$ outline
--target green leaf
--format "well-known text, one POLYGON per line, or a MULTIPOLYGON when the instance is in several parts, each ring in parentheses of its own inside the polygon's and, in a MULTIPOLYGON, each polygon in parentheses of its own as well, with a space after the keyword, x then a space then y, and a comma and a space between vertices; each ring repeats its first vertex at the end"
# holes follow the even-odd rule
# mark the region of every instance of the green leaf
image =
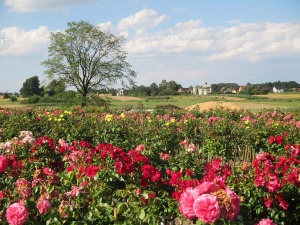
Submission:
POLYGON ((141 209, 139 215, 139 219, 144 220, 146 215, 145 210, 143 209, 141 209))
POLYGON ((122 213, 128 208, 127 204, 123 202, 119 202, 117 206, 117 211, 118 213, 122 213))

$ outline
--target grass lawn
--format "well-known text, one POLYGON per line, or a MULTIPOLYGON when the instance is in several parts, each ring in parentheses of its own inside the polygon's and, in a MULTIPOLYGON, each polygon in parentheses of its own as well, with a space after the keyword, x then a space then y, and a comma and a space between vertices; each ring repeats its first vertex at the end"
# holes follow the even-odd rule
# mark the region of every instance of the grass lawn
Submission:
MULTIPOLYGON (((139 98, 135 97, 119 96, 104 96, 109 102, 110 108, 125 109, 125 110, 136 109, 154 109, 158 105, 168 105, 168 104, 177 106, 181 108, 186 108, 190 106, 207 102, 218 103, 231 103, 241 108, 252 111, 256 111, 262 109, 270 109, 281 108, 287 112, 292 111, 300 112, 300 93, 282 93, 278 94, 273 94, 253 96, 243 95, 211 95, 207 96, 193 95, 165 96, 147 97, 143 97, 139 98)), ((17 102, 13 102, 9 99, 0 98, 0 108, 22 107, 26 107, 31 105, 21 105, 19 101, 23 99, 19 97, 17 102)))
POLYGON ((0 108, 17 107, 25 107, 25 105, 21 105, 20 102, 19 98, 18 101, 12 102, 10 98, 4 99, 5 98, 0 98, 0 108))

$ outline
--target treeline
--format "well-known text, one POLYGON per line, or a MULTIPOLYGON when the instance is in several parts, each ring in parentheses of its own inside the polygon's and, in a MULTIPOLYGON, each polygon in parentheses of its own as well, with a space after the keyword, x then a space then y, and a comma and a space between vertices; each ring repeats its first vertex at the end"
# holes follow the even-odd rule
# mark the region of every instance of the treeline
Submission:
POLYGON ((225 83, 211 84, 212 92, 213 93, 217 94, 236 93, 252 95, 267 94, 267 93, 272 92, 274 87, 277 89, 281 89, 285 92, 291 92, 296 91, 298 90, 296 89, 300 87, 300 84, 294 81, 290 81, 286 82, 277 81, 275 82, 271 82, 256 84, 247 83, 245 86, 238 85, 237 83, 225 83))
MULTIPOLYGON (((63 81, 53 80, 45 86, 41 86, 39 79, 36 75, 27 79, 23 84, 23 86, 20 90, 20 94, 25 98, 24 103, 29 103, 66 102, 70 103, 73 101, 83 101, 79 99, 77 91, 66 91, 66 86, 63 81)), ((93 89, 89 90, 89 94, 94 96, 94 95, 99 97, 98 101, 102 101, 98 94, 124 95, 141 97, 158 96, 169 96, 183 94, 178 91, 180 89, 184 89, 183 93, 190 94, 193 87, 183 88, 182 85, 173 80, 169 81, 163 80, 158 84, 154 82, 149 86, 141 85, 134 85, 129 89, 122 89, 123 93, 120 93, 120 89, 111 88, 101 89, 93 89)), ((270 82, 258 84, 247 83, 244 87, 236 83, 220 83, 211 85, 212 94, 232 94, 236 93, 250 95, 266 94, 273 91, 274 86, 275 87, 286 92, 298 91, 300 84, 295 81, 291 81, 285 82, 278 81, 274 82, 270 82)), ((19 97, 19 93, 9 93, 0 93, 5 98, 11 98, 11 101, 17 101, 19 97)))
POLYGON ((139 85, 141 86, 133 86, 133 88, 127 93, 133 96, 143 97, 150 96, 154 96, 173 95, 179 95, 178 90, 183 87, 182 86, 173 80, 169 81, 163 80, 157 85, 155 82, 153 83, 149 86, 139 85))

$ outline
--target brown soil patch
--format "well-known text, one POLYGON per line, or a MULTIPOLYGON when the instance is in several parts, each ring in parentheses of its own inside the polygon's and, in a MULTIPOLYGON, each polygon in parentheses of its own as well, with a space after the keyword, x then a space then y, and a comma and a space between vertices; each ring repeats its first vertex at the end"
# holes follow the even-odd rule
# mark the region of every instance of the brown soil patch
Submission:
POLYGON ((24 107, 24 105, 1 105, 0 103, 0 109, 3 108, 1 109, 6 108, 17 108, 24 107))
POLYGON ((129 101, 133 100, 138 101, 143 99, 137 97, 123 96, 111 96, 108 98, 116 99, 114 100, 129 101))
POLYGON ((230 102, 220 103, 222 102, 209 101, 211 102, 199 103, 188 107, 185 109, 191 110, 197 108, 199 108, 200 111, 205 111, 217 109, 232 110, 238 110, 243 109, 235 103, 230 102))
POLYGON ((143 99, 137 97, 123 96, 113 96, 110 94, 99 94, 99 96, 107 99, 113 99, 123 101, 138 101, 143 99))

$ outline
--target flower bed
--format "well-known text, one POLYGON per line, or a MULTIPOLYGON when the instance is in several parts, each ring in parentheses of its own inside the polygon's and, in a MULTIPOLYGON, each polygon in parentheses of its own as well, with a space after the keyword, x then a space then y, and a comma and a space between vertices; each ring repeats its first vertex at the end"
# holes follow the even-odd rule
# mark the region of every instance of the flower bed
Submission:
POLYGON ((300 219, 299 198, 300 177, 299 164, 300 151, 299 140, 300 123, 298 115, 287 115, 280 113, 261 112, 255 115, 239 111, 192 112, 170 112, 169 114, 149 113, 102 112, 94 108, 75 108, 64 110, 0 110, 0 137, 3 141, 0 145, 0 217, 4 224, 156 224, 164 218, 185 220, 199 224, 203 223, 230 224, 298 224, 300 219), (19 132, 24 129, 31 131, 19 132))

